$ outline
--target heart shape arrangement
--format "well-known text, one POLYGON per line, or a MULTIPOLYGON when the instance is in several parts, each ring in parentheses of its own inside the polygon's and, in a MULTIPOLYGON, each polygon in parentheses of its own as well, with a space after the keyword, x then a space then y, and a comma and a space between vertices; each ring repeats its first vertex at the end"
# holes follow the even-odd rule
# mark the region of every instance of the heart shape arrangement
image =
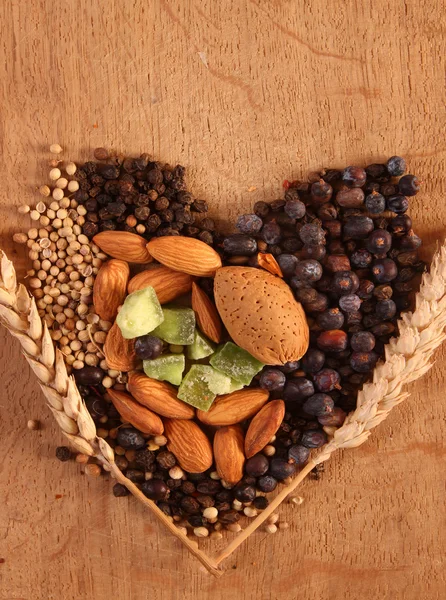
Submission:
MULTIPOLYGON (((135 495, 215 575, 221 574, 220 564, 266 520, 268 532, 276 531, 274 511, 312 470, 330 458, 335 449, 359 447, 392 409, 409 395, 401 387, 428 372, 432 353, 446 337, 446 245, 437 251, 416 295, 413 312, 401 312, 411 306, 412 280, 425 269, 416 252, 421 240, 412 232, 407 199, 418 191, 417 177, 404 174, 405 162, 394 156, 385 164, 325 171, 308 183, 285 183, 285 198, 269 203, 257 202, 252 214, 242 215, 236 223, 240 233, 225 236, 216 232, 212 218, 196 223, 196 216, 207 211, 206 202, 196 199, 185 189, 184 169, 152 162, 147 154, 135 159, 108 156, 104 149, 95 150, 96 162, 64 165, 69 180, 61 174, 59 158, 51 159, 50 177, 55 187, 41 186, 40 191, 50 202, 40 201, 30 215, 40 226, 14 236, 16 242, 27 244, 33 264, 27 281, 32 294, 17 280, 13 265, 3 253, 1 265, 0 320, 21 344, 57 422, 92 476, 108 470, 115 479, 114 496, 135 495), (208 557, 188 535, 220 539, 225 529, 238 534, 218 557, 208 557), (239 515, 253 520, 242 530, 239 515), (271 501, 267 495, 277 487, 279 492, 271 501)), ((58 458, 69 458, 70 450, 61 447, 58 458)))

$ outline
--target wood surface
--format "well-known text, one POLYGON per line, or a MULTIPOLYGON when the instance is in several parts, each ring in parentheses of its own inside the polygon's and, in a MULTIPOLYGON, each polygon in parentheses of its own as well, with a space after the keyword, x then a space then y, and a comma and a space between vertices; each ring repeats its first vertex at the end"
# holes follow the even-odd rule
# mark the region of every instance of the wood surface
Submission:
MULTIPOLYGON (((423 191, 410 204, 416 230, 425 240, 423 254, 428 259, 445 233, 446 149, 445 138, 445 4, 438 0, 353 2, 299 1, 122 0, 92 1, 9 0, 1 3, 0 122, 1 149, 0 206, 1 245, 23 266, 24 250, 10 244, 10 233, 29 226, 27 218, 18 216, 13 206, 37 201, 36 187, 45 180, 48 143, 59 142, 73 159, 85 159, 97 145, 132 153, 147 151, 160 159, 186 165, 191 189, 211 204, 213 214, 224 224, 259 200, 272 200, 281 193, 282 180, 297 178, 316 168, 379 161, 395 153, 406 156, 410 169, 424 179, 423 191)), ((302 506, 284 505, 280 512, 290 529, 271 536, 258 532, 226 563, 227 573, 218 581, 207 575, 134 499, 114 499, 108 479, 88 480, 76 464, 55 461, 54 448, 63 441, 16 343, 2 331, 0 341, 2 388, 0 394, 2 457, 0 465, 0 600, 106 600, 249 599, 373 600, 378 599, 433 600, 445 597, 445 565, 445 348, 438 353, 436 365, 363 447, 335 456, 320 481, 306 481, 301 488, 302 506), (33 433, 25 427, 29 417, 42 420, 42 430, 33 433)), ((203 541, 203 547, 211 552, 211 542, 203 541)))

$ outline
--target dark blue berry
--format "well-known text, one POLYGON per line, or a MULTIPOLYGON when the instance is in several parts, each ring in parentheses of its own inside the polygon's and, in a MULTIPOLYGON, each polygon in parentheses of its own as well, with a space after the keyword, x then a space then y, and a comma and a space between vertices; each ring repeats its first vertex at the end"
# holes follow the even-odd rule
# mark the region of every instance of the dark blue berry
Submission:
POLYGON ((344 323, 344 316, 341 311, 337 308, 330 308, 318 315, 317 319, 317 323, 323 330, 341 329, 344 323))
POLYGON ((259 383, 261 388, 270 391, 283 391, 286 381, 286 377, 284 373, 278 369, 271 368, 267 368, 262 372, 259 383))
POLYGON ((325 354, 321 351, 317 349, 313 348, 309 348, 302 360, 302 367, 306 373, 315 374, 323 368, 325 361, 325 354))
POLYGON ((281 240, 282 235, 280 226, 274 222, 270 222, 265 224, 262 229, 260 234, 263 240, 268 244, 273 245, 278 244, 281 240))
POLYGON ((250 235, 254 235, 260 232, 263 225, 262 219, 258 216, 254 214, 248 214, 244 215, 241 215, 237 220, 236 226, 242 233, 250 235))
POLYGON ((345 239, 350 239, 357 240, 366 238, 374 229, 374 225, 373 221, 369 217, 363 216, 358 216, 355 215, 348 217, 344 225, 343 230, 345 239))
POLYGON ((372 214, 379 214, 385 211, 386 203, 385 199, 383 195, 377 192, 373 192, 365 197, 365 205, 368 212, 372 214))
POLYGON ((352 349, 356 352, 370 352, 375 346, 375 338, 373 334, 369 332, 365 331, 360 331, 352 335, 350 342, 352 349))
POLYGON ((396 278, 398 274, 398 270, 396 264, 393 260, 388 258, 376 260, 373 264, 371 271, 372 270, 373 275, 378 283, 387 283, 391 281, 396 278))
POLYGON ((301 443, 304 446, 308 448, 318 448, 324 445, 327 441, 327 436, 323 430, 308 430, 303 432, 301 443))
POLYGON ((318 224, 314 223, 308 223, 299 228, 299 236, 302 241, 305 245, 317 245, 325 243, 325 234, 322 228, 318 224))
POLYGON ((318 417, 324 415, 331 414, 334 408, 334 403, 332 398, 328 394, 324 393, 317 393, 312 396, 306 400, 302 407, 305 412, 310 415, 318 417))
POLYGON ((298 199, 291 199, 286 202, 284 209, 285 213, 292 219, 300 219, 304 216, 306 212, 306 208, 304 203, 298 199))
POLYGON ((361 305, 361 300, 358 295, 354 294, 343 295, 339 300, 339 306, 341 310, 348 313, 352 313, 358 311, 361 305))
POLYGON ((287 277, 291 276, 294 274, 298 261, 297 257, 292 254, 282 253, 277 257, 277 261, 281 269, 284 276, 287 277))
POLYGON ((395 302, 391 299, 385 299, 377 302, 375 309, 377 316, 384 320, 392 319, 396 314, 397 308, 395 302))
POLYGON ((391 234, 387 231, 382 229, 375 229, 369 236, 366 241, 366 246, 369 251, 374 254, 386 254, 390 249, 392 245, 392 238, 391 234))
POLYGON ((408 199, 404 196, 400 195, 394 195, 387 198, 387 209, 398 214, 405 213, 409 207, 409 203, 408 199))
POLYGON ((393 177, 397 177, 403 175, 406 169, 406 163, 403 157, 397 156, 393 156, 387 160, 386 166, 388 173, 393 177))
POLYGON ((250 256, 254 255, 257 251, 257 243, 255 239, 244 234, 233 234, 233 235, 226 237, 223 242, 223 248, 225 253, 232 256, 238 256, 236 255, 246 256, 250 256))
POLYGON ((401 194, 408 196, 415 196, 420 189, 420 183, 417 177, 413 175, 409 174, 402 176, 398 183, 398 188, 401 194))
POLYGON ((329 392, 333 390, 338 387, 340 381, 340 377, 339 373, 335 370, 330 368, 324 368, 316 373, 313 377, 314 384, 316 388, 319 392, 329 392))
POLYGON ((313 259, 306 259, 308 260, 299 261, 296 266, 295 273, 296 277, 299 279, 310 282, 316 282, 322 277, 323 271, 321 264, 317 261, 313 259))
POLYGON ((143 360, 151 360, 159 357, 162 352, 163 348, 163 344, 162 340, 154 336, 148 335, 143 335, 145 336, 138 337, 135 342, 135 353, 137 357, 143 360))
POLYGON ((354 166, 350 166, 343 170, 342 177, 342 181, 350 187, 361 187, 365 184, 366 180, 366 172, 363 168, 354 166))
POLYGON ((289 448, 288 453, 288 457, 290 460, 294 460, 296 465, 302 465, 306 463, 308 459, 310 454, 310 450, 308 447, 300 445, 294 445, 289 448))

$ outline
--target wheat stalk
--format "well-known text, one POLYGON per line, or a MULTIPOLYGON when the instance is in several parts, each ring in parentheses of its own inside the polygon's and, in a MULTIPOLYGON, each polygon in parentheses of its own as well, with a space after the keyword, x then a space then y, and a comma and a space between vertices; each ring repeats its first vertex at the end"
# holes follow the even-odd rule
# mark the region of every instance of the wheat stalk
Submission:
POLYGON ((0 268, 0 321, 21 344, 23 354, 34 372, 51 411, 64 435, 75 449, 83 454, 96 458, 115 479, 128 488, 130 492, 148 507, 152 512, 188 549, 214 575, 221 574, 214 561, 198 549, 198 545, 175 526, 171 520, 127 478, 123 474, 115 464, 114 451, 104 439, 97 436, 96 426, 78 390, 73 377, 68 375, 62 353, 55 348, 47 326, 39 317, 34 297, 30 297, 26 289, 22 284, 18 285, 13 264, 3 252, 0 268))
POLYGON ((410 395, 401 388, 423 375, 432 367, 431 360, 434 351, 446 338, 444 331, 446 324, 446 242, 434 255, 429 273, 424 274, 413 313, 405 313, 399 322, 399 337, 392 339, 385 349, 385 361, 381 361, 374 370, 373 381, 364 385, 357 398, 357 408, 347 416, 345 423, 338 429, 324 428, 330 437, 329 442, 307 464, 289 486, 283 489, 263 512, 254 520, 213 560, 197 548, 197 544, 180 531, 152 501, 146 498, 138 488, 124 476, 115 464, 113 450, 104 439, 97 437, 95 425, 78 391, 73 378, 68 376, 62 353, 55 349, 46 324, 42 324, 34 299, 30 297, 24 286, 17 283, 14 267, 4 253, 1 260, 0 301, 0 321, 21 343, 24 355, 36 375, 49 407, 66 437, 78 451, 97 458, 110 473, 152 511, 155 515, 189 550, 213 575, 221 575, 219 564, 226 558, 254 532, 294 490, 316 465, 328 460, 335 450, 358 447, 368 439, 373 428, 386 419, 391 410, 410 395))

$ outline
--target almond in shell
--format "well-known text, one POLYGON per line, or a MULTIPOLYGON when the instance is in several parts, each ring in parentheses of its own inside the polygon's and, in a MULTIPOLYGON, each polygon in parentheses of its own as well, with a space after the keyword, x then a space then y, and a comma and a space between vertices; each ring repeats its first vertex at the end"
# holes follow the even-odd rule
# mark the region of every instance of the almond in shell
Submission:
POLYGON ((111 399, 114 406, 124 421, 130 423, 142 432, 147 434, 160 435, 163 433, 164 429, 163 423, 159 416, 137 402, 128 394, 110 388, 107 392, 111 399))
POLYGON ((165 434, 168 440, 167 444, 169 449, 175 456, 180 466, 186 471, 193 473, 202 473, 211 467, 213 460, 212 446, 208 438, 205 434, 195 422, 190 420, 170 419, 164 419, 165 434))
POLYGON ((115 259, 111 259, 102 266, 97 274, 94 284, 93 291, 93 301, 95 312, 104 320, 113 322, 117 315, 119 306, 123 304, 127 291, 127 285, 130 272, 128 263, 122 260, 115 259))
POLYGON ((177 398, 177 389, 168 383, 150 378, 141 372, 132 372, 129 376, 128 387, 129 391, 136 400, 159 415, 173 419, 192 419, 195 414, 195 409, 177 398))
POLYGON ((193 277, 186 273, 181 273, 161 265, 157 265, 136 275, 129 281, 128 288, 128 292, 131 293, 149 286, 153 287, 155 291, 160 304, 165 304, 190 291, 192 287, 193 277))
POLYGON ((245 442, 245 454, 246 458, 250 458, 259 452, 269 443, 270 439, 274 436, 283 420, 285 412, 285 405, 283 400, 274 400, 265 405, 255 416, 251 422, 246 433, 245 442))
POLYGON ((269 397, 268 391, 258 388, 253 389, 245 389, 217 397, 208 411, 197 410, 197 418, 203 423, 208 425, 217 426, 233 425, 241 422, 254 416, 266 403, 269 397))
POLYGON ((202 333, 206 335, 211 340, 216 343, 221 342, 222 332, 222 324, 217 310, 214 304, 205 292, 194 282, 192 285, 192 307, 195 313, 198 326, 202 333))
POLYGON ((309 344, 309 329, 302 306, 296 301, 290 288, 283 280, 264 270, 248 267, 225 267, 217 271, 214 284, 215 302, 221 318, 233 341, 263 363, 270 365, 279 365, 298 360, 305 354, 309 344))
POLYGON ((123 338, 121 331, 116 321, 108 332, 103 349, 108 367, 115 370, 126 372, 128 372, 136 368, 139 361, 135 353, 135 340, 123 338))
POLYGON ((103 231, 93 237, 93 243, 97 245, 103 252, 115 258, 123 260, 132 263, 144 264, 152 262, 152 258, 147 249, 147 240, 136 234, 124 231, 103 231))
POLYGON ((232 425, 218 429, 214 437, 213 448, 216 467, 217 472, 221 479, 233 485, 239 482, 243 476, 243 469, 245 461, 243 429, 238 425, 232 425))
POLYGON ((160 263, 174 270, 200 277, 211 277, 215 275, 216 270, 222 266, 221 258, 218 253, 205 243, 199 240, 182 236, 166 236, 151 239, 147 246, 148 252, 160 263))

